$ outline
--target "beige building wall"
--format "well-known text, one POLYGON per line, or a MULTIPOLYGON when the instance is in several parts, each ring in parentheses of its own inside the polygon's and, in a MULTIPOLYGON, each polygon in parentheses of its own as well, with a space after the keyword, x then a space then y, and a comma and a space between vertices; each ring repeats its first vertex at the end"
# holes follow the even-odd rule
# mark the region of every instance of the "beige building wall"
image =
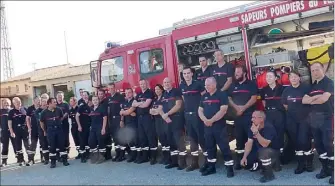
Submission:
POLYGON ((32 87, 30 83, 30 79, 26 79, 22 80, 13 81, 5 82, 1 82, 0 87, 1 87, 0 96, 0 97, 4 98, 8 98, 12 99, 12 98, 17 96, 20 97, 24 106, 30 105, 32 102, 33 95, 33 91, 32 87))

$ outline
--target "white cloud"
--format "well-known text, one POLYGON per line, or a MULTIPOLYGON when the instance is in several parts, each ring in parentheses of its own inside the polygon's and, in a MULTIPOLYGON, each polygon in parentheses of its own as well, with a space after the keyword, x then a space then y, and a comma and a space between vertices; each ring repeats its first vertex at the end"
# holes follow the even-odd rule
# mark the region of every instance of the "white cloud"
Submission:
POLYGON ((172 26, 172 24, 185 18, 189 18, 217 11, 247 3, 247 1, 197 1, 193 2, 189 1, 184 2, 176 1, 165 1, 161 2, 157 1, 135 2, 126 1, 122 2, 110 1, 101 1, 97 2, 91 1, 65 2, 67 1, 37 1, 33 2, 19 1, 7 1, 5 5, 6 9, 7 21, 9 36, 11 42, 14 65, 16 75, 22 74, 32 70, 32 63, 36 63, 36 68, 58 65, 66 63, 66 59, 64 39, 64 31, 66 31, 68 50, 69 62, 73 64, 84 64, 96 59, 103 50, 105 41, 109 40, 127 43, 157 36, 160 29, 172 26))

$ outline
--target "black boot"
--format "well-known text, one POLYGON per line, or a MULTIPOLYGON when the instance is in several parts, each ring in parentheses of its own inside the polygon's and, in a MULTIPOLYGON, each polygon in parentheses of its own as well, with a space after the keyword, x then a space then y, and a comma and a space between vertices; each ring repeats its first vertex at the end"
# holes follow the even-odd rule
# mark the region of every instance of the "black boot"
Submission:
POLYGON ((281 163, 281 162, 280 158, 281 160, 280 156, 281 157, 278 153, 277 157, 276 157, 274 162, 273 163, 273 170, 276 172, 278 172, 282 170, 281 163))
POLYGON ((191 165, 190 165, 186 168, 186 172, 189 172, 199 168, 199 165, 198 160, 199 160, 198 156, 192 156, 192 160, 191 165))
POLYGON ((178 161, 179 159, 178 165, 179 165, 177 169, 180 170, 182 170, 186 168, 187 166, 186 159, 186 155, 179 155, 178 161))
POLYGON ((299 155, 301 156, 296 156, 298 164, 297 167, 294 172, 296 174, 300 174, 304 172, 305 170, 305 156, 303 155, 299 155))
POLYGON ((125 150, 121 150, 120 152, 120 156, 116 159, 116 162, 121 162, 125 160, 126 159, 125 156, 125 150))
POLYGON ((167 165, 171 163, 169 162, 173 161, 171 159, 171 155, 169 151, 164 151, 163 154, 164 152, 163 156, 164 154, 164 160, 163 165, 167 165))
POLYGON ((229 165, 231 166, 226 166, 227 173, 227 177, 229 178, 234 177, 234 174, 233 165, 229 165))
POLYGON ((86 153, 87 155, 86 150, 83 154, 82 152, 80 156, 81 158, 81 163, 86 163, 87 161, 86 155, 87 157, 86 153))
POLYGON ((201 171, 201 173, 205 171, 208 167, 209 165, 207 159, 207 157, 205 157, 205 159, 204 163, 199 170, 200 173, 201 171))
POLYGON ((45 165, 49 164, 49 153, 44 153, 43 155, 45 160, 44 162, 44 166, 45 165))
POLYGON ((323 159, 319 158, 322 165, 322 168, 319 174, 316 175, 317 180, 318 179, 322 179, 327 177, 330 176, 330 173, 328 165, 328 159, 323 159))
POLYGON ((334 184, 334 160, 329 160, 329 171, 331 174, 331 178, 329 180, 329 184, 334 184))
POLYGON ((203 171, 201 175, 203 176, 212 175, 210 174, 215 174, 216 172, 215 163, 207 162, 207 168, 203 171))
POLYGON ((108 160, 112 158, 111 153, 111 148, 110 147, 106 147, 105 160, 108 160))
POLYGON ((115 162, 120 156, 121 149, 117 148, 118 149, 115 149, 116 154, 112 159, 113 162, 115 162))
POLYGON ((271 167, 270 165, 268 166, 263 166, 264 170, 264 172, 263 177, 260 178, 260 182, 263 183, 268 182, 274 179, 275 178, 271 167))
POLYGON ((128 156, 127 162, 134 162, 136 158, 137 152, 136 150, 131 150, 128 156))
POLYGON ((81 155, 78 151, 78 155, 74 158, 77 159, 81 159, 81 155))
POLYGON ((58 152, 56 152, 56 157, 58 162, 62 162, 62 158, 60 157, 60 153, 58 152))
POLYGON ((306 164, 305 168, 307 172, 313 172, 314 170, 313 162, 314 156, 314 154, 309 154, 311 155, 305 155, 306 164))
POLYGON ((68 159, 66 154, 65 156, 62 157, 62 161, 64 166, 67 166, 71 164, 68 163, 68 159))
POLYGON ((51 159, 51 163, 50 168, 55 168, 56 166, 56 159, 51 159))
POLYGON ((150 153, 150 164, 153 165, 157 163, 157 150, 151 150, 150 153))
POLYGON ((178 155, 174 155, 172 156, 171 157, 171 161, 167 166, 166 164, 165 169, 169 169, 174 168, 179 166, 178 163, 178 155))
POLYGON ((41 163, 44 163, 45 162, 43 153, 44 152, 40 151, 40 157, 41 163))
POLYGON ((98 154, 98 158, 97 159, 96 164, 100 164, 104 162, 105 160, 104 153, 100 152, 96 153, 98 154))
POLYGON ((7 159, 2 159, 1 167, 3 167, 7 166, 7 159))
POLYGON ((19 166, 24 166, 22 165, 26 162, 24 162, 23 154, 18 154, 18 160, 19 166))
POLYGON ((35 164, 34 158, 35 154, 29 154, 28 157, 28 163, 30 167, 32 165, 35 164))
POLYGON ((140 159, 137 163, 140 164, 145 163, 149 161, 149 159, 148 154, 149 156, 148 152, 150 151, 146 150, 143 150, 142 153, 142 155, 140 159))
POLYGON ((234 168, 236 170, 241 170, 242 168, 241 163, 240 165, 241 159, 242 159, 244 154, 242 153, 236 153, 236 158, 234 168))
POLYGON ((140 160, 142 155, 142 151, 137 151, 136 155, 137 154, 135 161, 134 162, 134 163, 138 163, 140 160))

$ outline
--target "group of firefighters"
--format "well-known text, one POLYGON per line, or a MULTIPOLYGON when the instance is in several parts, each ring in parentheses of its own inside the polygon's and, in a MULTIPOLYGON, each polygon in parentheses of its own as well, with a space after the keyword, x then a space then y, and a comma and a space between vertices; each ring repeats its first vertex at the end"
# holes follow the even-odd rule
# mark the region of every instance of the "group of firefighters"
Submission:
POLYGON ((9 140, 11 140, 20 165, 30 165, 34 163, 34 157, 38 139, 41 147, 41 158, 45 165, 50 163, 54 169, 57 160, 67 166, 70 142, 69 137, 70 130, 69 119, 71 123, 71 133, 78 152, 77 159, 84 163, 89 159, 94 163, 100 163, 109 159, 118 162, 126 160, 128 162, 156 164, 158 141, 160 142, 162 157, 160 162, 167 169, 175 168, 188 171, 199 169, 203 176, 216 173, 217 145, 221 149, 228 177, 234 177, 234 170, 247 169, 251 171, 261 170, 260 182, 266 182, 274 179, 273 171, 280 171, 284 145, 284 133, 287 131, 295 149, 297 164, 294 174, 313 171, 314 148, 312 148, 312 138, 323 169, 315 177, 321 179, 331 176, 329 183, 333 183, 334 156, 333 135, 333 103, 334 85, 332 80, 325 76, 322 63, 313 63, 310 67, 312 77, 315 81, 310 85, 300 84, 300 74, 294 70, 289 73, 290 86, 285 88, 276 82, 277 77, 275 71, 268 71, 266 75, 267 86, 259 91, 256 84, 247 78, 247 72, 244 66, 235 66, 225 61, 223 51, 217 50, 214 54, 217 64, 208 66, 206 57, 199 57, 200 69, 194 72, 189 66, 183 69, 179 88, 173 88, 171 78, 165 78, 162 85, 158 84, 150 91, 147 80, 139 80, 141 90, 135 97, 132 88, 125 89, 125 97, 117 92, 114 83, 108 85, 111 96, 106 98, 104 90, 98 90, 97 95, 90 96, 89 92, 80 90, 81 100, 71 97, 69 104, 64 102, 64 94, 60 91, 55 98, 50 98, 46 93, 34 99, 34 104, 27 109, 22 107, 20 99, 16 97, 12 99, 13 109, 9 108, 11 103, 10 99, 3 99, 1 113, 2 166, 7 164, 9 140), (234 113, 234 124, 236 140, 235 162, 230 149, 226 120, 227 113, 234 113), (187 165, 186 160, 187 152, 184 139, 185 135, 190 141, 191 164, 187 165), (261 96, 265 111, 256 110, 257 95, 261 96), (203 165, 199 166, 200 145, 205 161, 203 165), (22 141, 28 155, 28 163, 23 159, 22 141), (112 142, 115 148, 115 156, 111 157, 112 142))

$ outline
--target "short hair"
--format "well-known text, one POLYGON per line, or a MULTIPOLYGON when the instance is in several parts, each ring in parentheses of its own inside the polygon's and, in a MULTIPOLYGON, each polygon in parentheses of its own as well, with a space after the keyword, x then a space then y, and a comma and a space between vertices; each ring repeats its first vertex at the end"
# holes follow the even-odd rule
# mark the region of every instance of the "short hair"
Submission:
POLYGON ((43 93, 41 96, 42 99, 49 99, 49 95, 47 93, 43 93))
POLYGON ((58 90, 57 95, 60 94, 63 96, 64 96, 64 92, 63 91, 59 91, 58 90))
POLYGON ((276 77, 274 78, 278 78, 278 76, 274 70, 270 70, 265 73, 271 73, 276 77))
POLYGON ((301 77, 301 73, 300 75, 299 71, 295 70, 293 70, 289 73, 289 77, 291 74, 294 74, 300 77, 301 77))
POLYGON ((114 86, 115 88, 115 83, 112 82, 107 85, 109 86, 114 86))
POLYGON ((247 70, 245 66, 243 65, 236 65, 235 68, 235 70, 239 68, 242 69, 243 73, 247 73, 247 70))
POLYGON ((126 88, 125 91, 130 90, 132 93, 133 91, 133 89, 131 88, 126 88))
POLYGON ((48 106, 51 102, 52 103, 53 100, 57 100, 55 98, 51 97, 47 100, 47 102, 48 106))
POLYGON ((18 97, 14 97, 12 100, 12 102, 16 101, 20 101, 22 100, 18 97))
POLYGON ((89 91, 83 91, 83 93, 86 93, 89 97, 90 95, 89 91))
POLYGON ((41 97, 37 95, 38 96, 35 96, 33 100, 40 99, 41 99, 41 97))
POLYGON ((188 66, 187 66, 183 68, 183 71, 187 69, 191 69, 190 70, 192 73, 193 71, 192 67, 188 66))
POLYGON ((98 92, 103 92, 105 95, 105 90, 103 89, 98 89, 98 92))
POLYGON ((216 49, 214 52, 214 53, 219 52, 222 54, 220 55, 224 55, 224 54, 223 50, 219 49, 216 49))
MULTIPOLYGON (((11 100, 8 98, 2 98, 1 102, 2 104, 6 101, 9 105, 10 107, 11 103, 11 100)), ((2 106, 2 105, 1 104, 1 106, 2 106)))
POLYGON ((264 120, 265 122, 266 116, 266 115, 264 111, 260 110, 256 110, 253 112, 257 113, 261 114, 260 115, 264 120))
POLYGON ((207 59, 207 57, 203 55, 202 55, 198 57, 198 59, 203 58, 207 59))
POLYGON ((77 98, 75 97, 70 97, 70 100, 74 100, 72 101, 77 102, 77 98))
POLYGON ((80 87, 79 91, 83 91, 82 87, 81 89, 80 87))
POLYGON ((217 84, 217 82, 215 78, 213 77, 210 77, 206 78, 206 81, 210 81, 214 83, 215 84, 217 84))
POLYGON ((319 64, 323 69, 324 67, 324 65, 320 62, 318 61, 313 63, 309 66, 311 67, 316 64, 319 64))

